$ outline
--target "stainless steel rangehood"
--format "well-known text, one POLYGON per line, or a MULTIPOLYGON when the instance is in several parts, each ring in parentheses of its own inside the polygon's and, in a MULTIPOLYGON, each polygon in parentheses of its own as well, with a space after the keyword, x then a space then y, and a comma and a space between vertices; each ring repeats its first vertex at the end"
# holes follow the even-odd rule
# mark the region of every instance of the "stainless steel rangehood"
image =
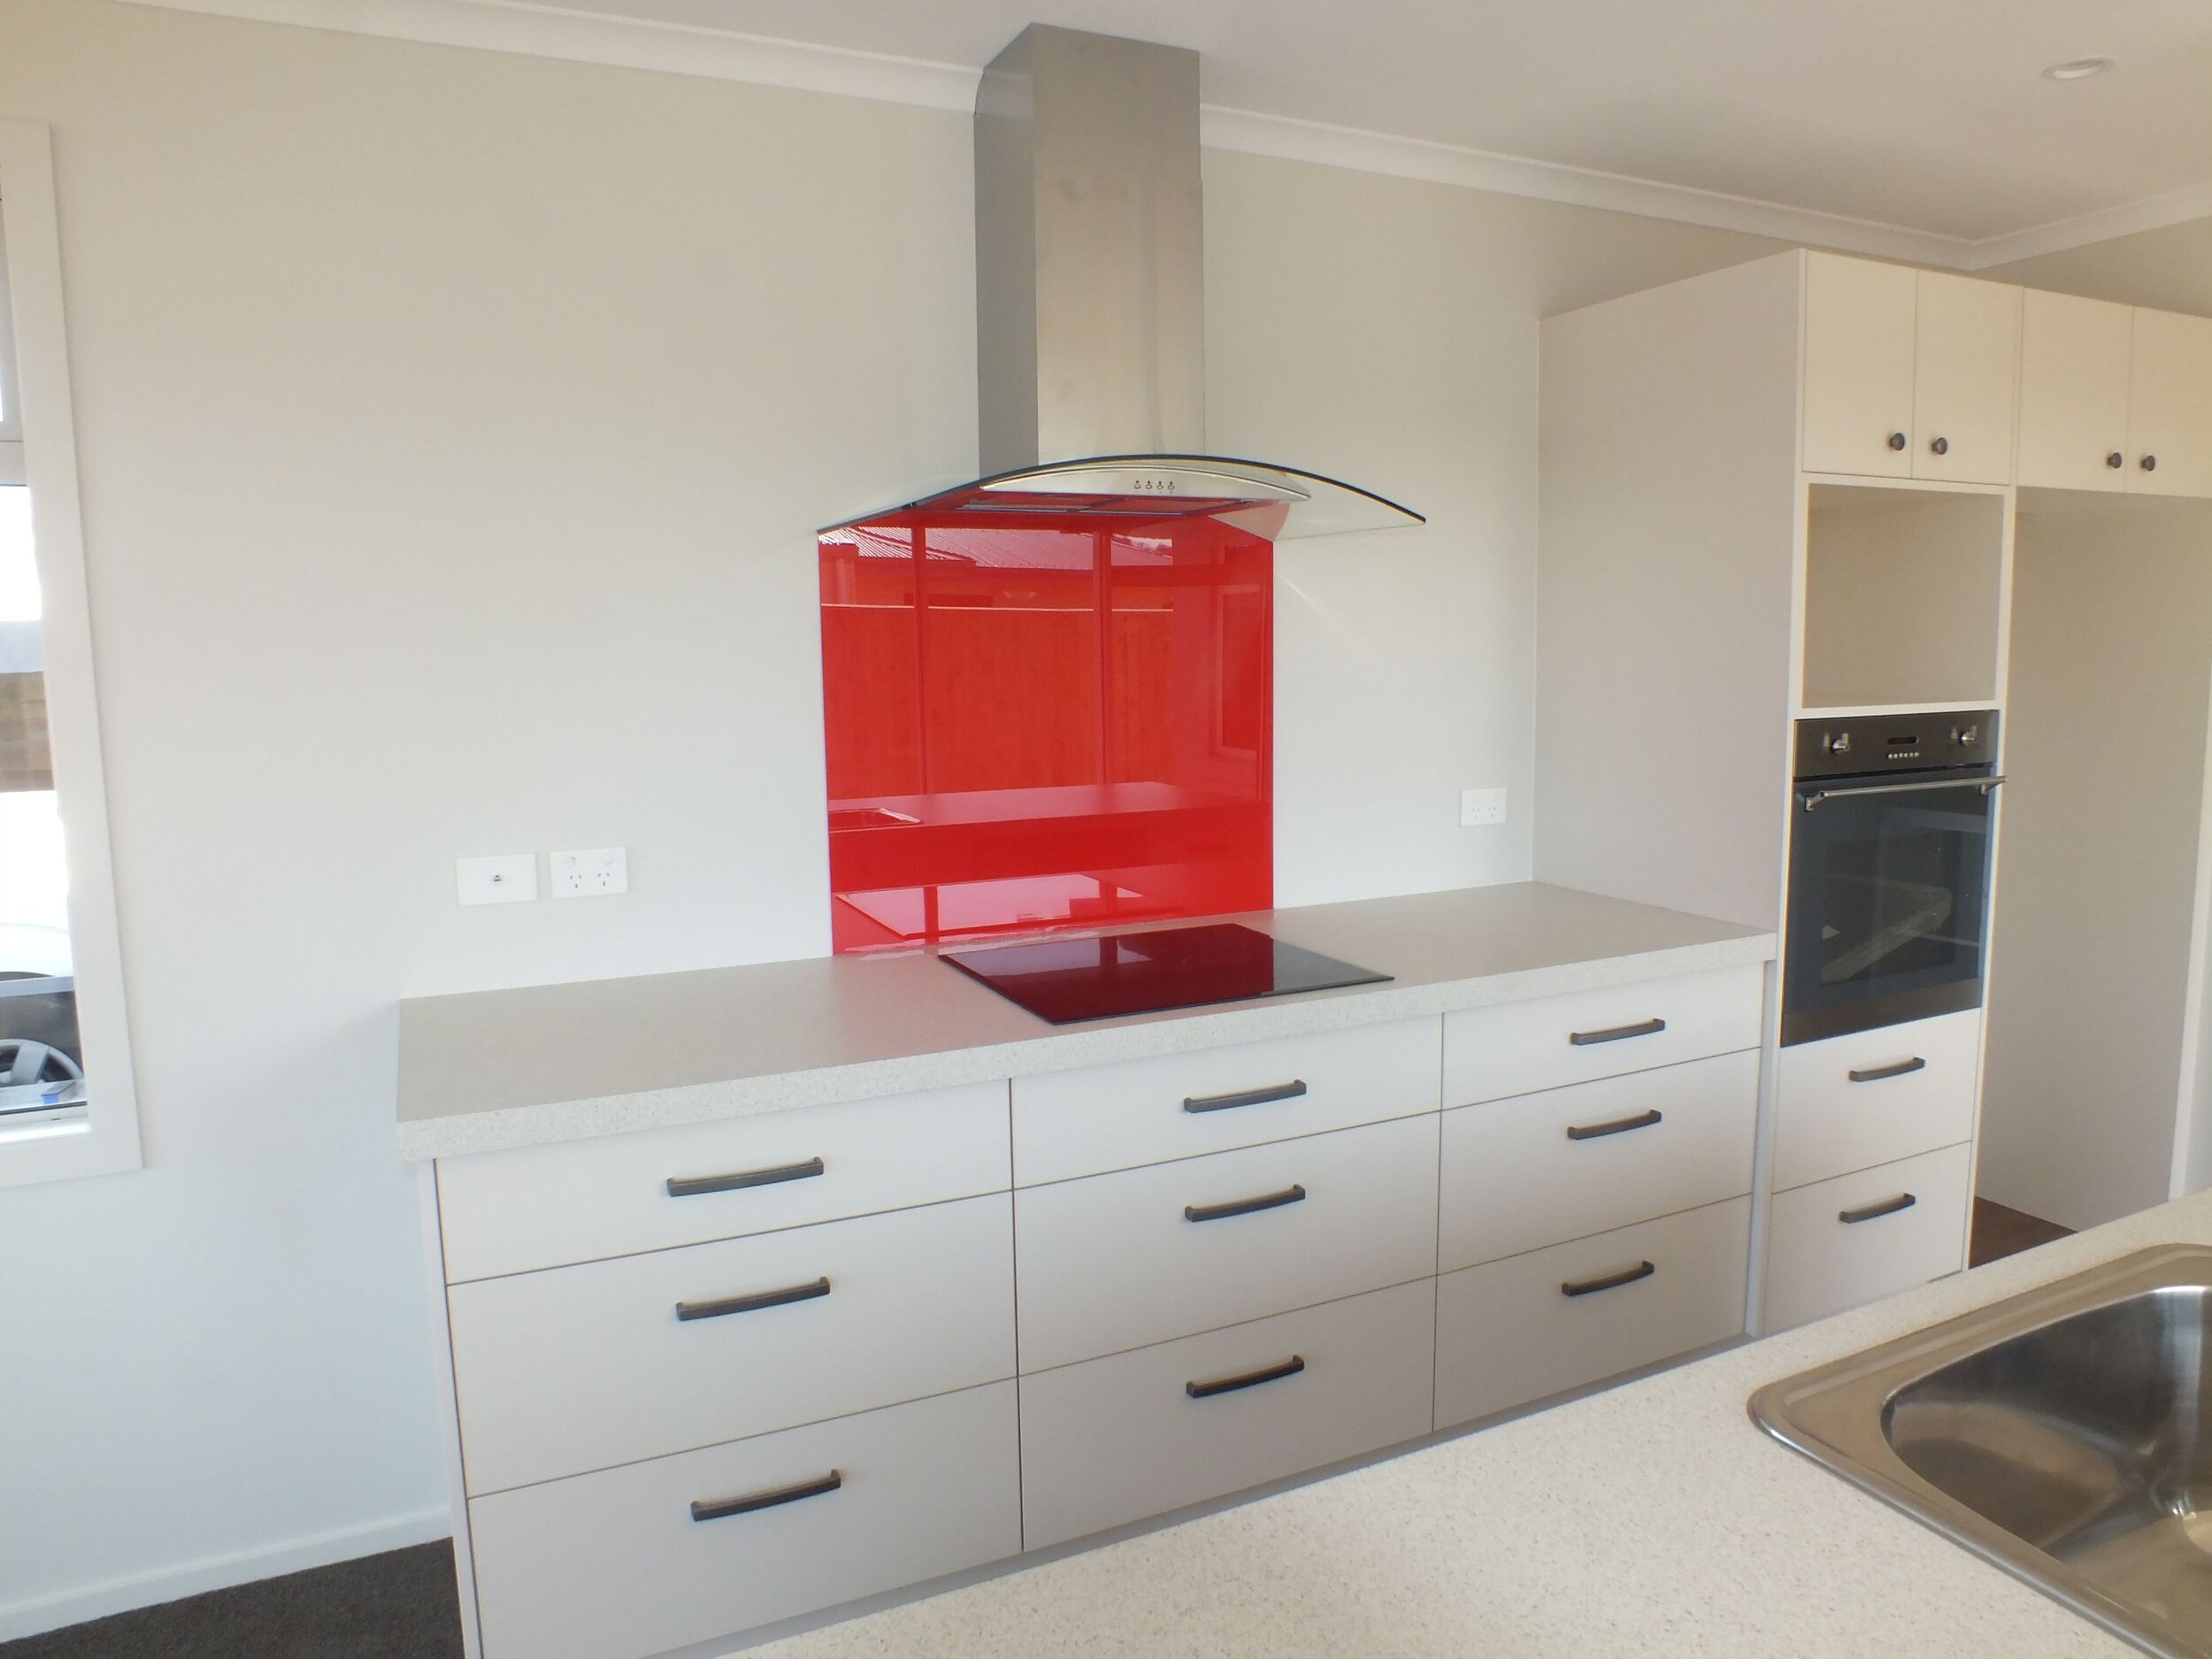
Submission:
POLYGON ((1219 518, 1271 540, 1417 524, 1421 516, 1366 490, 1293 467, 1207 455, 1204 445, 1203 288, 1198 55, 1194 51, 1033 24, 986 68, 979 88, 974 127, 980 458, 987 476, 901 508, 1005 523, 1010 515, 1219 518))

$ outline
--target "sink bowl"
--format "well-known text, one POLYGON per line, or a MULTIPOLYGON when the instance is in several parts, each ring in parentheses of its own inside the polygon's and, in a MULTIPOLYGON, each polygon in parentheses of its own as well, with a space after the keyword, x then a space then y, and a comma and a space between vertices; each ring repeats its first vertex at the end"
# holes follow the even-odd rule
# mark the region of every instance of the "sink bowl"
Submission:
POLYGON ((1786 1444, 2151 1653, 2212 1657, 2212 1248, 2167 1245, 2136 1254, 1762 1388, 1750 1402, 1754 1420, 1786 1444))

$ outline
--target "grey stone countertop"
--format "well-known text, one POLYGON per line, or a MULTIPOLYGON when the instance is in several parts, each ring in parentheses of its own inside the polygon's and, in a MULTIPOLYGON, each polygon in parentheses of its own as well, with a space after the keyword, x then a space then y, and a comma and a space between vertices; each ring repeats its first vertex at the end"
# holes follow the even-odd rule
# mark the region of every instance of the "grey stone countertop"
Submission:
POLYGON ((1543 884, 1524 883, 1266 911, 1233 918, 1288 942, 1394 975, 1390 983, 1055 1028, 922 952, 826 958, 412 999, 401 1003, 398 1133, 402 1155, 416 1159, 464 1155, 982 1081, 1411 1017, 1765 961, 1776 951, 1772 933, 1543 884))
POLYGON ((1387 1655, 1389 1659, 1576 1659, 1622 1655, 1862 1659, 1927 1656, 2115 1659, 2137 1649, 1766 1436, 1747 1417, 1747 1401, 1758 1386, 2137 1249, 2170 1241, 2212 1243, 2212 1193, 2197 1194, 1830 1319, 1465 1436, 1160 1530, 748 1650, 747 1659, 1031 1659, 1064 1654, 1150 1659, 1294 1659, 1301 1655, 1387 1655))

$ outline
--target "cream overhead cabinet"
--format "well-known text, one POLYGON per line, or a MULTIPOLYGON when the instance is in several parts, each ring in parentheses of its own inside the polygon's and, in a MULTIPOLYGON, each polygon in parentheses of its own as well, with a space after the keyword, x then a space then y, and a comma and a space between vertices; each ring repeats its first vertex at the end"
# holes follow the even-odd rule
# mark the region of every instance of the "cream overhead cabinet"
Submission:
POLYGON ((1802 468, 1810 472, 1986 483, 2007 483, 2012 472, 2021 289, 2005 285, 1832 255, 1811 254, 1805 260, 1802 468))
POLYGON ((2026 295, 2023 326, 2018 480, 2022 485, 2167 495, 2212 496, 2212 319, 2032 290, 2026 295))
POLYGON ((1354 1459, 1740 1334, 1744 1327, 1763 968, 1754 965, 866 1102, 438 1160, 434 1182, 450 1379, 457 1545, 471 1659, 648 1659, 1354 1459))

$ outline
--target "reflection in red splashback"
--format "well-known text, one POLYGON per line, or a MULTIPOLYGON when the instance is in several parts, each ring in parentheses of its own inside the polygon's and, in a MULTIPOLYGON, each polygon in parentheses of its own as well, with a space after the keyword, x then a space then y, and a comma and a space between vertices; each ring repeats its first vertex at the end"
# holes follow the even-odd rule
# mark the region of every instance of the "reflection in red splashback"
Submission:
POLYGON ((1013 513, 986 527, 911 512, 824 534, 819 542, 833 943, 840 953, 948 939, 1264 909, 1271 903, 1271 544, 1209 518, 1128 519, 1013 513))

